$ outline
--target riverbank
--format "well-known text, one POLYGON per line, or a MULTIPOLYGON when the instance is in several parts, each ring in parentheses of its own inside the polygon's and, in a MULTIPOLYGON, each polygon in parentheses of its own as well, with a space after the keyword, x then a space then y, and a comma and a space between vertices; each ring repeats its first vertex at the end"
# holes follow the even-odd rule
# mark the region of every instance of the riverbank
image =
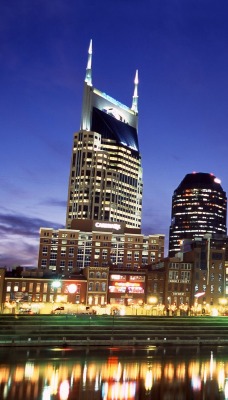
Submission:
POLYGON ((170 345, 172 346, 195 345, 199 346, 208 345, 228 345, 228 317, 163 317, 141 316, 119 316, 77 315, 0 315, 0 346, 36 346, 40 347, 71 346, 152 346, 170 345))

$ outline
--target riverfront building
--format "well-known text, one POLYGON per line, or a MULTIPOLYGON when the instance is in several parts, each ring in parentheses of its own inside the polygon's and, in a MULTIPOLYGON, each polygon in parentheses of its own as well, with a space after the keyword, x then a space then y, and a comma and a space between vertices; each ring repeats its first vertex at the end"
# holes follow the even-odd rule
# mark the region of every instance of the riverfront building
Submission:
POLYGON ((203 237, 207 234, 215 234, 226 235, 227 230, 226 226, 227 206, 227 199, 226 194, 222 188, 219 179, 212 174, 204 173, 193 173, 191 174, 187 174, 175 191, 172 198, 172 206, 171 223, 169 235, 169 256, 172 257, 181 250, 181 244, 184 239, 193 239, 199 237, 203 237))
POLYGON ((52 313, 60 305, 64 308, 63 312, 67 312, 84 310, 86 306, 87 292, 87 278, 82 274, 75 274, 73 278, 71 277, 58 279, 57 275, 44 274, 38 271, 22 271, 19 273, 9 273, 4 268, 0 268, 0 310, 5 313, 17 313, 30 310, 36 313, 42 312, 45 313, 52 313), (76 304, 77 309, 71 307, 76 304))
POLYGON ((165 236, 157 234, 147 236, 142 234, 140 230, 129 228, 123 223, 112 223, 87 220, 74 220, 72 223, 72 229, 63 229, 55 230, 51 228, 40 228, 40 240, 38 264, 38 270, 43 272, 48 271, 66 276, 89 267, 97 268, 99 267, 113 269, 138 271, 147 266, 153 262, 157 262, 164 257, 164 242, 165 236))
POLYGON ((142 170, 138 139, 138 72, 136 72, 133 100, 131 108, 126 106, 93 86, 92 81, 92 42, 90 43, 84 90, 81 126, 79 131, 75 133, 74 138, 69 181, 66 223, 66 228, 71 228, 71 220, 76 219, 85 219, 114 222, 124 222, 127 227, 140 228, 141 224, 142 200, 142 170))
POLYGON ((184 241, 183 250, 183 258, 186 262, 190 261, 193 262, 192 291, 192 296, 191 303, 195 305, 195 307, 207 310, 228 305, 227 304, 228 286, 228 237, 219 237, 215 235, 207 235, 207 237, 202 238, 191 241, 184 241))
POLYGON ((168 309, 170 313, 185 313, 190 312, 200 316, 204 312, 210 315, 216 312, 222 315, 228 311, 227 297, 228 293, 228 237, 207 237, 184 241, 181 252, 174 258, 157 257, 163 246, 163 236, 146 236, 124 232, 119 234, 108 232, 107 227, 105 231, 92 231, 92 240, 86 235, 91 235, 90 231, 63 230, 56 231, 46 228, 43 232, 44 245, 40 247, 45 252, 41 256, 41 260, 46 259, 48 263, 55 260, 56 269, 50 269, 42 266, 36 271, 15 271, 11 275, 3 269, 0 272, 0 301, 2 309, 6 307, 9 311, 16 304, 17 308, 30 306, 34 309, 43 309, 47 312, 58 306, 64 306, 66 310, 74 312, 85 312, 86 307, 97 310, 100 306, 102 312, 109 313, 114 310, 134 314, 149 313, 153 312, 163 316, 168 309), (80 263, 87 256, 89 265, 82 268, 73 268, 67 271, 60 268, 64 261, 66 266, 72 257, 77 265, 78 254, 80 263), (146 252, 149 258, 155 258, 155 262, 140 264, 146 252), (75 240, 74 251, 70 250, 73 240, 75 240), (52 246, 58 248, 57 253, 52 252, 52 246), (135 258, 141 261, 136 263, 135 258), (112 263, 116 259, 118 263, 112 263))

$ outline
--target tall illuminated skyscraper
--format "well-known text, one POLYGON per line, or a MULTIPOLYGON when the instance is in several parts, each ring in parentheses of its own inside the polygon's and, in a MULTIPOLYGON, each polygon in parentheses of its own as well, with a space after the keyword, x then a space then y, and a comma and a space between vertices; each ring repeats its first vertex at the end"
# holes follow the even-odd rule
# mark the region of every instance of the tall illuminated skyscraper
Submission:
POLYGON ((93 87, 92 82, 92 41, 90 42, 84 89, 84 95, 80 130, 75 133, 73 147, 70 172, 66 221, 66 227, 70 228, 73 219, 84 219, 104 221, 125 222, 126 226, 132 228, 141 228, 142 197, 142 177, 141 156, 139 150, 137 127, 138 123, 138 74, 136 70, 133 99, 131 109, 103 92, 93 87))
POLYGON ((227 207, 227 197, 220 184, 220 180, 212 174, 204 173, 193 173, 191 174, 187 174, 175 191, 172 198, 172 208, 171 223, 169 235, 169 256, 172 257, 181 249, 181 243, 183 239, 191 239, 199 237, 203 237, 207 234, 222 234, 226 235, 227 231, 226 225, 227 207))

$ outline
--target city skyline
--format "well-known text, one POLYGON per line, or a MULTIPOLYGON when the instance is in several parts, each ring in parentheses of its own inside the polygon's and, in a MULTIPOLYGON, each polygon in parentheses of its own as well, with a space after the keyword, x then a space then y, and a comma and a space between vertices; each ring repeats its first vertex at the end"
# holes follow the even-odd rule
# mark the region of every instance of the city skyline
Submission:
POLYGON ((165 234, 167 248, 173 191, 186 174, 194 171, 212 173, 221 179, 223 188, 227 193, 228 187, 226 147, 228 88, 228 56, 227 52, 228 32, 227 22, 228 6, 224 0, 217 4, 213 1, 169 1, 145 1, 144 7, 135 1, 108 3, 102 0, 97 4, 91 1, 66 2, 59 0, 53 5, 38 0, 32 7, 28 0, 24 0, 20 5, 15 1, 0 6, 1 10, 0 17, 2 30, 0 51, 1 93, 1 117, 0 128, 2 132, 0 226, 1 237, 0 250, 0 265, 37 265, 40 226, 59 228, 65 226, 65 219, 70 161, 74 132, 78 131, 80 125, 83 87, 89 42, 93 39, 93 81, 95 86, 130 107, 132 103, 135 71, 139 69, 139 145, 142 156, 144 188, 143 197, 142 232, 146 234, 165 234))

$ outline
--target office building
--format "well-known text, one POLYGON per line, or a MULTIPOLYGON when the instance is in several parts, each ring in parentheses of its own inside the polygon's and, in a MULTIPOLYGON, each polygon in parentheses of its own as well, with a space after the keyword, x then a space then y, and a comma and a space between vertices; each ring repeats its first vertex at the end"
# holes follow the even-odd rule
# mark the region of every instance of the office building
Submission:
POLYGON ((207 234, 211 235, 213 234, 226 235, 227 198, 225 193, 221 186, 219 179, 212 174, 206 173, 190 173, 192 174, 187 174, 175 191, 172 198, 172 208, 171 223, 169 235, 169 257, 173 257, 181 249, 181 245, 184 239, 193 239, 199 237, 203 237, 207 234))
POLYGON ((72 219, 83 219, 116 222, 125 222, 126 226, 134 228, 141 228, 142 196, 142 174, 141 157, 139 149, 137 126, 138 122, 138 75, 136 71, 133 99, 131 108, 128 107, 96 88, 92 84, 92 42, 90 43, 84 90, 81 125, 79 131, 75 133, 74 137, 69 182, 66 223, 66 228, 71 228, 72 219))
POLYGON ((38 267, 39 271, 50 270, 56 273, 69 274, 75 271, 84 269, 86 267, 116 267, 122 269, 132 269, 136 270, 164 257, 164 235, 150 235, 146 236, 138 232, 126 227, 124 223, 112 223, 100 222, 89 220, 75 220, 72 229, 63 229, 55 230, 51 228, 40 228, 40 241, 38 267))

